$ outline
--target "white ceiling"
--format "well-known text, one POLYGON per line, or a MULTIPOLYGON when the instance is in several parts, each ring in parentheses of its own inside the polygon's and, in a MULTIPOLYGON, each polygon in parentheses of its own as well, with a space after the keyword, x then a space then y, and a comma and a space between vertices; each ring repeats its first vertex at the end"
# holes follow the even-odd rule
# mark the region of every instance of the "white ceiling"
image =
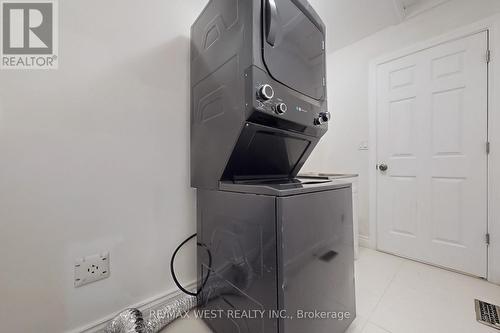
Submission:
POLYGON ((334 51, 353 43, 389 26, 400 23, 410 12, 410 10, 421 9, 424 3, 429 7, 429 3, 443 2, 443 0, 335 0, 308 0, 323 19, 327 27, 327 47, 329 52, 334 51))

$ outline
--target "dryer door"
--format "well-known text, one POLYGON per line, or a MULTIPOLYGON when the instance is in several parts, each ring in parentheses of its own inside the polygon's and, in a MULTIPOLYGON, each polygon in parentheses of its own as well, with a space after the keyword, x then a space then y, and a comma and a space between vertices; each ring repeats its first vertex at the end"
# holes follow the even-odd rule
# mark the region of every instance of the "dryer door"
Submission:
POLYGON ((222 179, 234 181, 271 179, 283 179, 294 178, 302 167, 314 148, 318 142, 318 138, 281 130, 266 126, 250 123, 246 123, 242 132, 234 148, 230 158, 226 166, 222 179))
POLYGON ((265 64, 272 77, 276 80, 299 92, 320 101, 325 98, 325 67, 324 32, 321 23, 313 21, 315 16, 310 7, 306 8, 300 0, 264 0, 263 55, 265 64))

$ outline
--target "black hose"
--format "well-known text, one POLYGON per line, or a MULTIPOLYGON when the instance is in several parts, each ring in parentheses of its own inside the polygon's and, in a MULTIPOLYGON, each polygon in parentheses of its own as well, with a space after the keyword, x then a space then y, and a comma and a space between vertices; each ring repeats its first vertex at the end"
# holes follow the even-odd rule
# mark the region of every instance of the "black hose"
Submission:
POLYGON ((196 232, 195 234, 189 237, 178 246, 174 252, 171 259, 170 266, 171 274, 175 284, 183 292, 191 296, 197 296, 201 293, 207 282, 209 278, 212 265, 212 255, 210 250, 205 244, 198 242, 197 243, 198 246, 205 248, 209 257, 209 266, 208 272, 201 286, 196 293, 186 290, 179 282, 176 276, 174 268, 174 261, 176 256, 178 252, 184 245, 197 236, 196 232))

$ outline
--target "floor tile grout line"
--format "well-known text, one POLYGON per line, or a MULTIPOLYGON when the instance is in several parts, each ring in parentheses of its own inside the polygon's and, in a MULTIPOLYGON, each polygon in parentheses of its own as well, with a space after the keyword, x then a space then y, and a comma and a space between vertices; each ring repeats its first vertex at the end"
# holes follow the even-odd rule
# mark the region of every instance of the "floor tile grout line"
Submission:
POLYGON ((369 323, 384 331, 388 333, 392 333, 392 331, 390 331, 387 329, 381 326, 380 325, 370 321, 369 323))
POLYGON ((369 318, 367 318, 361 326, 360 329, 360 333, 362 333, 366 327, 367 323, 369 322, 369 318))
MULTIPOLYGON (((394 281, 402 269, 404 265, 405 261, 401 261, 398 266, 398 267, 390 281, 384 290, 377 303, 369 315, 367 320, 365 323, 361 332, 363 332, 364 329, 369 322, 377 326, 380 326, 370 321, 371 320, 373 315, 382 301, 382 300, 385 296, 392 285, 394 281)), ((382 329, 386 330, 385 328, 382 329)))

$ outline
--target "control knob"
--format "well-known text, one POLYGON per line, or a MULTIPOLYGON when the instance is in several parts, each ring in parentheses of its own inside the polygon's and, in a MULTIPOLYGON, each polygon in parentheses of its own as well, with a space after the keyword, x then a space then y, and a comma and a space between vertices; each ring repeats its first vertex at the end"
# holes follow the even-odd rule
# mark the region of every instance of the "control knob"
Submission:
POLYGON ((266 101, 271 100, 274 96, 274 89, 269 84, 265 84, 261 86, 258 91, 258 95, 262 100, 266 101))
POLYGON ((276 110, 275 112, 279 115, 281 115, 287 112, 287 105, 284 103, 278 103, 276 106, 276 110))
POLYGON ((321 112, 315 120, 315 125, 321 125, 326 123, 330 121, 331 117, 331 116, 330 112, 321 112))

